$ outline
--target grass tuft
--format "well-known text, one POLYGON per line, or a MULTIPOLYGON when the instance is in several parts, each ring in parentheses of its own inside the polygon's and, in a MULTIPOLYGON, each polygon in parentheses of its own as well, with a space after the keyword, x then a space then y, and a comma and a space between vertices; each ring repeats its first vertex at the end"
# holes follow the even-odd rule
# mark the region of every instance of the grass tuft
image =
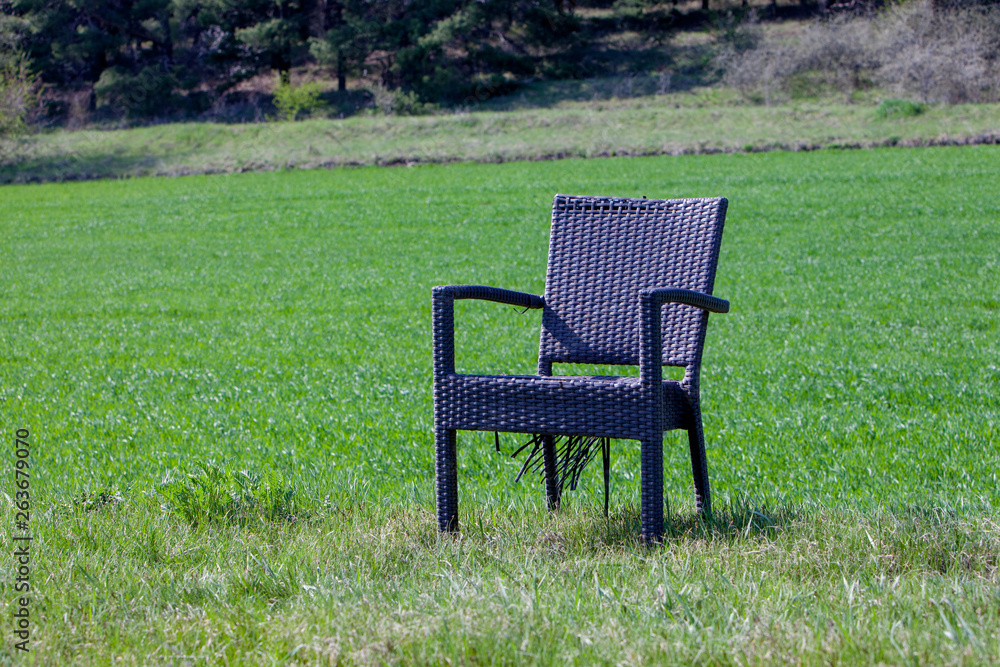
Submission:
POLYGON ((312 503, 296 494, 296 486, 276 470, 259 473, 202 463, 196 473, 186 473, 179 479, 164 482, 156 489, 168 508, 193 526, 208 524, 221 524, 245 527, 277 523, 293 523, 309 515, 312 503))

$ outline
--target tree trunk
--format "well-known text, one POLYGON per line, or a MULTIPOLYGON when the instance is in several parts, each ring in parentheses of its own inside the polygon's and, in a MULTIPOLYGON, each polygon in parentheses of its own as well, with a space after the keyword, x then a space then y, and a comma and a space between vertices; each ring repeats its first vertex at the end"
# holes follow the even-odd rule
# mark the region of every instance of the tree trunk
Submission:
POLYGON ((163 45, 164 55, 164 65, 167 72, 172 69, 174 53, 169 16, 169 12, 165 11, 160 16, 161 27, 164 33, 164 41, 163 45))
POLYGON ((308 36, 319 38, 325 36, 327 29, 327 0, 315 0, 312 13, 308 20, 308 36))

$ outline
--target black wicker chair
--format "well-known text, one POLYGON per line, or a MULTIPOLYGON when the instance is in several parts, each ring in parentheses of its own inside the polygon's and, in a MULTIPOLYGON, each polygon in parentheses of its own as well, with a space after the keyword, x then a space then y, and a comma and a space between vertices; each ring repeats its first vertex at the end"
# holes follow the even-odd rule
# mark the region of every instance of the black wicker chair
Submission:
POLYGON ((663 535, 663 501, 662 438, 664 430, 688 430, 697 506, 704 515, 712 511, 699 396, 699 372, 709 312, 728 313, 728 301, 711 296, 727 204, 725 198, 668 200, 606 198, 557 195, 554 199, 545 297, 485 286, 441 286, 433 288, 434 413, 438 526, 443 531, 458 531, 456 436, 457 429, 534 434, 541 446, 549 507, 559 505, 562 482, 558 477, 555 439, 559 436, 632 439, 641 441, 641 512, 642 538, 657 542, 663 535), (520 307, 543 308, 538 375, 456 375, 454 359, 454 305, 455 299, 483 299, 520 307), (639 377, 552 376, 553 363, 639 365, 639 377), (662 365, 685 367, 681 382, 662 379, 662 365))

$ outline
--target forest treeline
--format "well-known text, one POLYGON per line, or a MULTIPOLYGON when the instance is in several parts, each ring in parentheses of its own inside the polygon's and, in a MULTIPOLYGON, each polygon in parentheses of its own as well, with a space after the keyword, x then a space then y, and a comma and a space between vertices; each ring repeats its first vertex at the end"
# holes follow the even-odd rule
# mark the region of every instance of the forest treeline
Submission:
MULTIPOLYGON (((799 1, 780 10, 777 2, 752 7, 744 0, 700 0, 685 3, 639 0, 0 0, 0 66, 7 95, 21 77, 29 99, 42 83, 47 89, 45 113, 52 118, 69 113, 72 104, 91 114, 103 109, 109 114, 136 119, 180 113, 198 114, 225 103, 242 83, 269 71, 275 73, 276 85, 288 87, 292 70, 306 65, 327 79, 329 87, 346 93, 350 81, 363 80, 417 104, 455 105, 506 94, 528 79, 584 78, 624 70, 661 67, 670 60, 663 48, 677 31, 708 24, 719 30, 731 63, 764 72, 769 65, 741 55, 760 44, 751 31, 733 29, 740 17, 765 16, 848 13, 855 15, 873 12, 886 3, 881 0, 799 1), (639 35, 623 45, 594 45, 614 33, 639 35)), ((942 0, 931 5, 998 5, 988 0, 942 0)), ((757 79, 745 72, 739 83, 757 79)))
MULTIPOLYGON (((4 42, 20 47, 46 85, 66 91, 85 91, 91 112, 99 105, 113 106, 129 116, 157 115, 178 107, 201 111, 240 83, 265 71, 274 71, 286 84, 293 67, 308 65, 321 67, 343 92, 350 77, 368 76, 386 89, 406 91, 422 101, 449 105, 476 94, 480 97, 502 94, 532 75, 559 78, 590 75, 601 66, 584 51, 595 30, 613 28, 584 21, 574 0, 120 0, 2 0, 4 42)), ((667 29, 676 18, 671 12, 651 12, 642 26, 648 33, 667 29)), ((637 19, 645 3, 640 0, 619 4, 619 23, 637 19)))

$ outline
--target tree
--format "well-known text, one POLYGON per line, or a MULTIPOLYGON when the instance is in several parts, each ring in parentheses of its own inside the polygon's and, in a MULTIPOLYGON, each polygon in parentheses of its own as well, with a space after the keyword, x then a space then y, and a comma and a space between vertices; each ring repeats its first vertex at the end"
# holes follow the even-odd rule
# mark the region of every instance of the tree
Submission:
POLYGON ((234 34, 238 40, 249 47, 259 59, 259 64, 266 68, 276 70, 283 85, 289 85, 290 70, 297 60, 302 59, 308 54, 308 41, 313 23, 318 24, 319 28, 312 31, 322 35, 322 25, 325 21, 325 8, 328 3, 324 0, 258 0, 244 4, 252 7, 252 21, 237 29, 234 34))
POLYGON ((32 70, 30 59, 21 47, 28 25, 26 21, 7 12, 9 3, 0 3, 0 8, 5 10, 0 16, 0 137, 15 135, 24 132, 27 128, 26 119, 32 108, 37 105, 40 89, 39 77, 32 70))
POLYGON ((375 49, 381 33, 381 27, 376 14, 376 3, 359 0, 347 0, 343 2, 327 2, 323 25, 326 30, 322 35, 309 38, 309 42, 311 54, 321 66, 331 68, 335 73, 338 91, 345 91, 347 75, 355 72, 362 67, 365 60, 375 49))
MULTIPOLYGON (((279 86, 289 86, 292 68, 315 63, 329 69, 342 91, 351 77, 373 71, 385 88, 424 103, 465 103, 507 93, 520 81, 533 76, 560 78, 591 75, 601 56, 585 55, 586 32, 571 0, 0 0, 6 18, 31 25, 21 46, 45 82, 60 90, 88 90, 91 110, 100 105, 133 117, 160 115, 171 109, 203 110, 242 81, 264 72, 277 71, 279 86)), ((649 0, 627 0, 630 5, 644 6, 649 0)), ((650 24, 635 28, 653 30, 650 24)))
MULTIPOLYGON (((160 87, 170 84, 174 53, 171 25, 171 0, 70 0, 63 2, 51 0, 14 0, 11 4, 12 13, 32 24, 32 35, 27 41, 27 53, 37 65, 44 80, 63 87, 94 87, 110 68, 118 82, 141 76, 144 83, 143 95, 163 96, 174 91, 161 91, 160 87), (150 76, 158 70, 165 76, 150 76)), ((91 107, 96 103, 96 96, 91 95, 91 107)), ((129 84, 123 83, 120 88, 126 89, 129 84)))
POLYGON ((561 3, 550 0, 465 0, 461 2, 426 3, 421 6, 422 16, 405 24, 412 29, 402 34, 406 39, 384 47, 396 49, 390 83, 415 92, 425 101, 446 102, 480 101, 509 91, 517 78, 537 74, 577 46, 580 26, 578 18, 561 3), (436 8, 437 15, 429 13, 436 8))

